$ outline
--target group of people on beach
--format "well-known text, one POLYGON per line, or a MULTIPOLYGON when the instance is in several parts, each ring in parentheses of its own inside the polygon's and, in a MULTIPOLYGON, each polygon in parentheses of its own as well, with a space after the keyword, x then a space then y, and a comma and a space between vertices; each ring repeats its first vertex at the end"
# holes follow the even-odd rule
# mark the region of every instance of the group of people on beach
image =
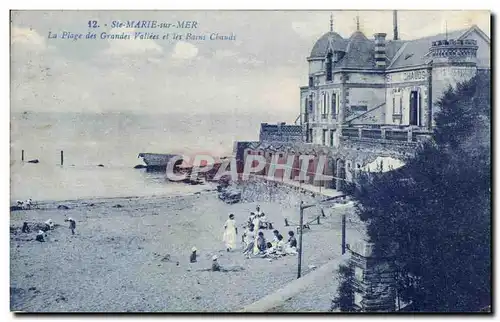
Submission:
POLYGON ((17 200, 16 202, 16 206, 21 209, 26 210, 30 210, 34 204, 32 199, 31 198, 25 201, 17 200))
MULTIPOLYGON (((43 242, 47 241, 48 236, 47 232, 54 229, 55 225, 52 219, 48 219, 44 224, 42 229, 39 229, 35 239, 36 241, 43 242)), ((75 234, 76 226, 76 222, 73 218, 69 217, 71 218, 65 219, 65 221, 69 222, 69 228, 71 231, 73 236, 75 234)), ((22 233, 30 233, 31 231, 29 226, 27 222, 24 222, 22 228, 22 233)))
MULTIPOLYGON (((262 230, 263 229, 273 229, 272 223, 267 220, 264 213, 260 209, 258 205, 255 212, 251 212, 247 222, 246 229, 242 236, 243 253, 247 258, 256 257, 262 257, 277 258, 286 255, 293 255, 297 254, 297 242, 293 231, 288 231, 288 241, 285 241, 283 236, 276 228, 273 232, 273 236, 271 241, 267 241, 262 230)), ((228 252, 236 248, 236 238, 238 231, 234 217, 234 214, 230 214, 228 219, 225 223, 223 240, 226 246, 228 252)))

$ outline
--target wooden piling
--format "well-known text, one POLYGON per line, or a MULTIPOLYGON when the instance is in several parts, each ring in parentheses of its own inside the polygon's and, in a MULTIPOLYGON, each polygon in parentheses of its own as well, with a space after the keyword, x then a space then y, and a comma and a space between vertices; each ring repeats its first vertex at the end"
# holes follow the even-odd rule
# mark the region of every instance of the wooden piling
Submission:
POLYGON ((346 250, 346 216, 344 213, 342 216, 342 255, 345 254, 346 250))
POLYGON ((63 150, 61 150, 60 155, 60 160, 61 166, 63 165, 64 161, 64 154, 63 150))
POLYGON ((24 160, 24 150, 22 150, 21 159, 23 162, 24 160))

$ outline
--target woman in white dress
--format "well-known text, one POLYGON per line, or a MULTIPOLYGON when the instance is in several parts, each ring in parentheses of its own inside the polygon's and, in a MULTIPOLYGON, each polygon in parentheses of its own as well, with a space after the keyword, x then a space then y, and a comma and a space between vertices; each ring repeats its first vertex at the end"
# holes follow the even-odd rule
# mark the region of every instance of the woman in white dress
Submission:
POLYGON ((226 248, 228 252, 235 248, 236 246, 236 241, 237 229, 236 224, 234 218, 234 214, 230 214, 229 219, 225 222, 223 240, 226 246, 226 248))

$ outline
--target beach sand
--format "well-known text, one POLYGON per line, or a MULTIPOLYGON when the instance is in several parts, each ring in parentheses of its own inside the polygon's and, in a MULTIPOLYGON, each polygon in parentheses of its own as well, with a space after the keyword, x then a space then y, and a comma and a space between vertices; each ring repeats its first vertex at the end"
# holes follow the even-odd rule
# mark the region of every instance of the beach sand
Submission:
MULTIPOLYGON (((257 258, 245 259, 240 250, 227 253, 222 242, 223 225, 229 213, 234 213, 238 228, 238 247, 241 247, 242 224, 259 203, 266 215, 283 235, 296 227, 284 227, 284 217, 298 223, 298 203, 301 199, 310 202, 313 198, 288 189, 279 189, 268 194, 262 192, 262 188, 244 188, 244 202, 230 205, 219 200, 213 187, 206 186, 207 191, 180 197, 149 197, 81 200, 64 202, 45 202, 38 205, 39 209, 11 212, 10 256, 11 290, 11 310, 29 312, 207 312, 237 311, 297 278, 297 256, 288 256, 275 260, 257 258), (42 223, 50 218, 59 226, 48 232, 48 241, 41 243, 34 240, 36 232, 20 233, 24 221, 42 223), (243 266, 242 272, 201 272, 196 270, 210 267, 211 256, 218 253, 221 266, 243 266), (190 249, 195 245, 198 250, 198 263, 189 263, 190 249), (73 217, 77 223, 75 235, 71 235, 68 223, 63 220, 73 217), (57 209, 60 204, 67 205, 70 209, 57 209), (168 261, 162 260, 167 254, 171 257, 168 261)), ((339 207, 328 210, 320 225, 311 225, 311 230, 306 230, 303 237, 303 275, 310 271, 309 265, 320 266, 341 253, 341 213, 352 214, 352 207, 339 207)), ((293 301, 293 307, 287 306, 287 310, 326 310, 335 291, 335 284, 333 280, 325 282, 325 287, 312 293, 311 298, 301 309, 302 301, 293 301), (315 292, 323 295, 315 300, 315 292)), ((359 238, 358 230, 347 227, 347 241, 359 238)), ((318 215, 318 211, 313 208, 305 216, 307 222, 318 215)), ((272 239, 272 230, 264 230, 266 238, 272 239)))

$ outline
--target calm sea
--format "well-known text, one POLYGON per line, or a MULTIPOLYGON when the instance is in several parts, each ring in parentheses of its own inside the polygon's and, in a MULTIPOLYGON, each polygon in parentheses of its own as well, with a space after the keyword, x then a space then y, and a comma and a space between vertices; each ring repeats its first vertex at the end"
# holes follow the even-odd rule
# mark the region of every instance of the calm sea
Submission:
POLYGON ((138 157, 139 152, 173 153, 190 154, 199 152, 210 153, 220 156, 231 154, 234 140, 257 140, 259 125, 264 120, 260 117, 215 114, 203 115, 143 115, 116 113, 104 114, 52 113, 28 113, 11 113, 11 199, 58 200, 94 197, 110 197, 146 195, 182 194, 189 190, 189 186, 177 183, 167 183, 162 174, 148 173, 143 170, 132 169, 135 165, 143 163, 138 157), (38 159, 40 164, 21 163, 21 150, 25 150, 25 160, 38 159), (60 165, 60 150, 64 150, 64 166, 60 165), (97 167, 100 163, 105 167, 97 167))

